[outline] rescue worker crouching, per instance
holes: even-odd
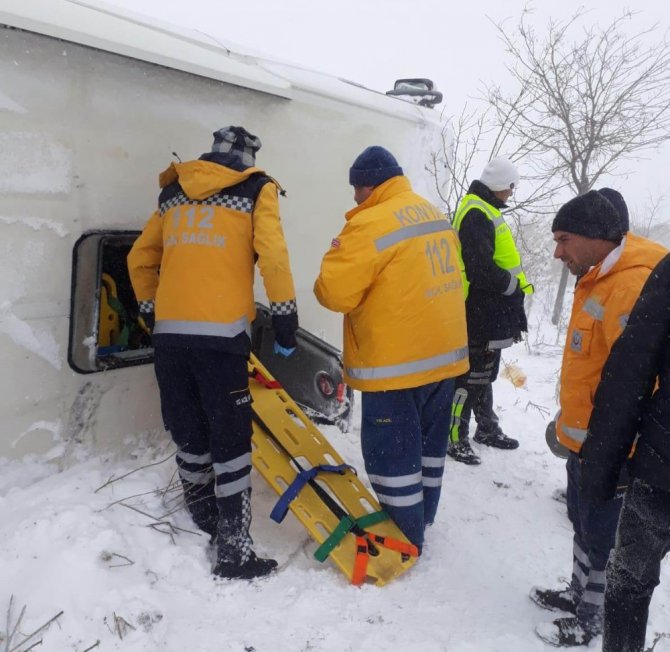
[[[383,147],[373,146],[362,151],[349,171],[357,206],[347,213],[345,226],[324,257],[313,291],[322,306],[344,314],[344,371],[346,383],[362,392],[361,444],[366,471],[380,503],[412,543],[422,550],[425,527],[434,521],[439,501],[446,453],[454,379],[468,370],[468,352],[464,302],[458,254],[458,238],[448,219],[428,201],[414,192],[394,156]]]
[[[251,578],[268,574],[278,565],[275,560],[258,558],[251,547],[251,451],[252,417],[247,365],[251,347],[250,326],[255,316],[253,288],[255,257],[269,298],[276,338],[275,352],[289,356],[295,348],[298,319],[293,280],[279,214],[277,183],[254,164],[261,141],[241,127],[226,127],[215,132],[212,151],[191,162],[173,163],[161,174],[158,210],[152,215],[128,256],[129,275],[145,322],[152,326],[155,364],[164,421],[178,448],[176,459],[188,508],[197,526],[217,541],[217,560],[213,573],[224,578]]]

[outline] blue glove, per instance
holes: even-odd
[[[276,340],[274,343],[274,353],[286,357],[288,357],[293,354],[297,347],[292,347],[288,348],[281,346]]]

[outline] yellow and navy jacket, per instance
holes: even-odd
[[[592,410],[594,397],[600,380],[603,367],[615,342],[622,332],[644,284],[655,266],[669,252],[663,246],[629,232],[620,245],[607,256],[604,261],[590,269],[577,283],[562,364],[561,373],[560,403],[561,411],[557,423],[557,437],[562,444],[575,453],[579,452],[585,439]]]
[[[458,238],[448,219],[433,205],[413,191],[406,177],[396,176],[377,186],[367,200],[346,214],[346,224],[324,257],[314,291],[319,302],[331,310],[344,313],[344,362],[346,382],[357,390],[378,391],[416,387],[463,374],[469,369],[463,288],[458,257]]]
[[[250,325],[255,317],[253,286],[256,258],[274,315],[294,316],[297,328],[297,314],[294,285],[279,215],[277,183],[256,167],[239,170],[217,163],[216,155],[204,155],[210,159],[171,164],[159,177],[161,190],[157,210],[151,217],[129,253],[128,264],[131,281],[140,309],[145,311],[155,306],[154,344],[173,344],[214,348],[248,355],[250,346]]]

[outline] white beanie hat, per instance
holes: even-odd
[[[515,165],[509,160],[503,157],[496,157],[488,162],[481,175],[479,180],[492,191],[501,191],[515,188],[519,181],[519,173]]]

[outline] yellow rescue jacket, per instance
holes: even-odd
[[[197,335],[233,337],[250,330],[250,324],[256,316],[253,289],[255,256],[271,303],[279,307],[278,312],[295,312],[295,293],[287,249],[279,217],[277,185],[258,168],[252,167],[240,172],[210,161],[197,160],[183,163],[174,163],[160,175],[159,208],[151,217],[129,253],[128,262],[130,278],[139,303],[155,301],[156,334]]]
[[[609,254],[603,262],[593,267],[579,281],[576,288],[561,370],[560,406],[561,412],[557,422],[557,435],[560,442],[575,453],[579,452],[586,436],[589,421],[593,407],[593,399],[600,380],[602,369],[615,341],[623,331],[630,313],[648,277],[655,266],[669,252],[663,246],[629,232],[620,246]]]
[[[378,391],[416,387],[463,374],[469,369],[464,297],[458,257],[458,238],[448,219],[434,206],[413,191],[407,178],[397,175],[375,188],[367,200],[346,214],[346,224],[323,259],[320,274],[314,286],[315,296],[324,307],[344,314],[344,361],[346,382],[357,390]]]

